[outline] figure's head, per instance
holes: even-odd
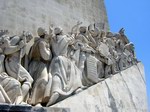
[[[101,32],[101,38],[105,37],[106,35],[105,31],[103,30],[101,30],[100,34]]]
[[[47,34],[47,32],[44,28],[40,27],[39,27],[37,31],[37,32],[40,37],[46,34]]]
[[[26,40],[27,44],[32,38],[33,40],[33,37],[31,33],[32,32],[25,32],[25,34],[24,35],[26,36]]]
[[[9,42],[10,38],[10,37],[6,35],[4,35],[0,37],[0,48],[4,48],[10,44],[10,40]]]
[[[63,33],[63,29],[60,27],[56,27],[54,30],[54,34],[57,35],[62,34]]]
[[[109,32],[106,33],[106,37],[110,38],[113,37],[113,33],[109,31]]]
[[[79,29],[80,33],[86,33],[86,28],[88,27],[84,26],[81,26]]]
[[[97,37],[99,34],[99,32],[98,28],[97,28],[93,25],[89,25],[88,28],[88,30],[92,36],[93,37]]]

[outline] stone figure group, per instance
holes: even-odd
[[[97,28],[95,24],[92,24],[87,27],[79,25],[83,24],[78,22],[77,25],[73,26],[70,33],[64,34],[62,27],[50,27],[48,33],[44,28],[40,27],[37,31],[38,37],[33,37],[30,32],[25,32],[20,36],[9,36],[8,31],[6,30],[1,30],[0,33],[0,103],[6,103],[18,105],[19,104],[23,105],[44,106],[50,106],[74,94],[76,94],[92,85],[97,83],[137,63],[134,50],[134,45],[129,41],[124,33],[123,27],[118,33],[106,32]],[[27,48],[33,39],[34,42],[29,51],[27,54]]]

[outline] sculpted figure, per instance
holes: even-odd
[[[9,76],[4,72],[3,72],[1,73],[0,74],[0,90],[2,94],[2,96],[4,99],[2,102],[0,99],[0,103],[5,103],[16,104],[20,104],[22,103],[22,99],[19,99],[23,97],[22,96],[21,86],[20,82],[13,78]]]
[[[124,28],[121,28],[119,31],[120,37],[119,37],[121,41],[122,39],[123,44],[125,45],[129,43],[130,42],[127,37],[124,33],[125,29],[124,31]]]
[[[137,61],[134,49],[134,47],[133,43],[129,42],[131,43],[126,44],[124,48],[124,52],[127,56],[127,63],[128,67],[129,67],[137,63],[139,61]]]
[[[54,29],[55,36],[52,39],[52,51],[54,55],[54,57],[52,60],[50,67],[50,71],[52,75],[52,83],[51,96],[49,101],[47,105],[48,106],[52,105],[54,103],[60,99],[61,97],[65,97],[68,96],[74,92],[78,90],[82,87],[81,78],[81,73],[80,71],[72,61],[68,58],[67,53],[68,45],[73,43],[74,38],[70,37],[67,37],[67,36],[63,34],[63,30],[59,27],[58,27]]]
[[[93,38],[93,41],[91,41],[92,43],[93,50],[94,48],[96,52],[95,51],[95,56],[97,60],[98,63],[97,64],[98,69],[97,67],[97,73],[99,78],[104,78],[104,62],[103,62],[100,60],[98,54],[99,56],[99,51],[97,51],[98,46],[99,48],[100,36],[100,32],[96,26],[94,25],[96,24],[90,24],[92,25],[88,26],[88,31],[89,33],[88,34],[90,38]]]
[[[8,74],[10,76],[16,79],[17,80],[21,83],[22,83],[21,89],[22,91],[22,95],[23,93],[22,97],[19,98],[21,103],[21,101],[26,101],[26,99],[28,95],[29,90],[31,87],[31,83],[32,85],[33,80],[29,73],[27,71],[21,64],[21,60],[24,55],[26,46],[26,42],[28,42],[30,38],[25,38],[29,36],[24,35],[20,37],[16,36],[15,36],[11,38],[6,35],[6,36],[3,37],[3,43],[4,43],[1,47],[6,57],[5,62],[6,71]]]
[[[113,37],[113,33],[111,32],[107,32],[106,35],[106,44],[108,45],[110,49],[114,49],[116,45],[114,40]]]
[[[88,33],[87,33],[91,41],[91,45],[94,49],[98,46],[98,42],[100,37],[100,31],[98,30],[99,29],[95,27],[95,24],[92,24],[88,26]]]
[[[50,93],[51,85],[52,81],[51,80],[52,78],[50,73],[48,73],[48,68],[47,68],[49,64],[52,57],[51,51],[50,48],[50,38],[51,36],[46,33],[45,29],[44,29],[40,27],[37,32],[38,32],[39,38],[36,38],[35,42],[32,47],[30,53],[30,61],[31,59],[29,66],[29,72],[33,78],[34,79],[33,86],[31,93],[31,97],[29,103],[33,105],[37,105],[43,103],[47,103],[50,97]]]
[[[127,37],[124,33],[125,30],[122,28],[121,29],[119,32],[118,37],[120,41],[121,41],[123,46],[124,46],[124,50],[123,48],[124,52],[123,50],[124,56],[124,67],[125,65],[124,69],[125,68],[137,63],[137,61],[134,50],[134,46],[132,42],[129,41]]]
[[[22,95],[21,86],[20,82],[13,78],[9,76],[5,73],[4,65],[4,61],[5,57],[3,54],[3,52],[1,48],[2,43],[0,41],[0,103],[6,103],[15,104],[19,104],[23,102],[19,99]]]
[[[104,75],[105,78],[109,76],[110,76],[111,72],[112,74],[111,70],[111,66],[113,63],[113,59],[112,61],[111,56],[110,49],[107,42],[106,32],[102,31],[101,32],[100,39],[99,39],[97,48],[96,49],[98,53],[97,58],[98,56],[98,59],[102,61],[104,64],[104,69],[105,77]]]
[[[124,46],[125,48],[124,41],[123,43],[122,39],[118,38],[121,36],[118,34],[115,35],[115,36],[117,40],[116,43],[116,49],[119,57],[118,62],[118,67],[121,72],[122,70],[126,69],[126,68],[127,62],[126,64],[127,60],[127,56],[124,51]]]
[[[81,71],[82,73],[82,82],[84,86],[90,86],[100,81],[100,69],[101,65],[100,61],[96,58],[95,59],[94,52],[95,54],[94,46],[96,46],[96,43],[92,36],[91,36],[88,34],[87,36],[87,32],[86,27],[82,26],[81,26],[79,30],[81,32],[77,35],[76,39],[77,39],[75,44],[80,50],[79,58],[78,67]],[[95,65],[93,66],[90,65]]]
[[[86,27],[83,27],[83,26],[78,29],[80,29],[80,33],[78,34],[76,34],[75,39],[76,37],[76,42],[75,40],[73,47],[74,45],[74,49],[76,49],[76,57],[74,57],[74,59],[76,62],[76,64],[81,71],[82,72],[83,72],[84,66],[85,65],[81,63],[84,63],[85,59],[84,57],[85,57],[83,53],[83,56],[80,52],[82,48],[83,49],[87,47],[88,50],[89,46],[88,43],[87,45],[88,41],[87,38],[84,36],[86,32]]]
[[[109,48],[109,51],[111,55],[110,54],[111,61],[112,59],[112,64],[106,67],[110,67],[111,73],[112,74],[114,74],[118,72],[117,70],[117,66],[116,62],[118,61],[118,54],[116,50],[116,39],[113,34],[112,32],[107,32],[106,36],[107,38],[106,39],[106,43]]]

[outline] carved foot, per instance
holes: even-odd
[[[34,106],[36,107],[41,107],[43,106],[39,103]]]
[[[81,92],[82,91],[84,90],[82,88],[78,88],[75,92],[75,94],[77,94]]]
[[[113,74],[114,75],[120,72],[118,71],[113,71],[112,75]]]
[[[17,105],[22,103],[23,101],[23,96],[18,96],[15,101],[14,104]]]
[[[99,82],[100,82],[106,79],[102,78],[99,78],[98,81]]]
[[[32,106],[31,105],[26,103],[27,102],[22,102],[18,105],[28,106]]]
[[[53,94],[49,100],[49,101],[46,106],[47,107],[48,107],[55,103],[56,101],[59,97],[59,93],[56,92],[54,93]]]

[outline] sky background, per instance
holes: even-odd
[[[150,0],[105,0],[105,4],[107,11],[108,19],[110,27],[110,30],[113,32],[118,32],[120,28],[124,27],[125,29],[125,33],[131,42],[133,42],[135,46],[136,55],[139,61],[140,60],[144,64],[145,70],[146,81],[147,91],[148,100],[149,104],[149,109],[150,107]]]

